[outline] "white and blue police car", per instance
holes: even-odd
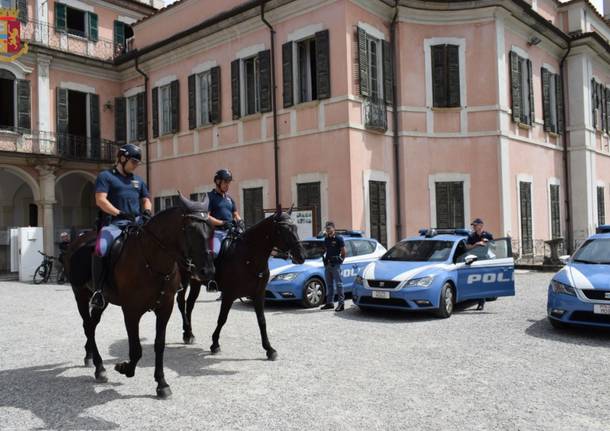
[[[547,314],[550,322],[555,328],[559,328],[570,325],[579,325],[594,326],[610,328],[610,225],[603,225],[598,227],[595,234],[591,236],[575,251],[571,257],[565,256],[566,265],[554,275],[548,288]]]
[[[266,301],[300,301],[303,306],[307,308],[319,306],[324,303],[326,295],[326,288],[324,278],[324,268],[322,260],[325,250],[323,234],[317,237],[308,238],[300,242],[304,249],[305,262],[301,264],[294,264],[285,256],[278,255],[269,259],[270,279],[266,289]],[[378,241],[363,237],[362,231],[344,230],[337,230],[337,234],[342,235],[345,242],[346,252],[346,257],[341,267],[342,279],[345,293],[351,293],[354,281],[361,269],[384,254],[387,250]]]
[[[460,229],[422,229],[419,236],[409,237],[399,242],[378,260],[366,266],[357,278],[353,292],[353,302],[362,309],[377,308],[397,309],[419,311],[432,310],[438,317],[445,318],[451,316],[456,303],[485,298],[490,299],[505,296],[514,296],[515,292],[513,275],[514,269],[510,238],[502,238],[487,242],[487,246],[478,246],[467,250],[466,243],[469,231]]]

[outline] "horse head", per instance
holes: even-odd
[[[206,193],[203,201],[193,201],[186,198],[179,192],[178,208],[182,211],[183,220],[182,227],[185,234],[181,248],[191,275],[195,279],[211,280],[214,276],[214,268],[213,253],[210,248],[210,241],[213,231],[209,221],[208,214],[209,201]]]
[[[284,252],[289,252],[292,259],[293,263],[300,264],[305,263],[304,250],[299,239],[297,227],[290,215],[292,211],[292,206],[288,213],[283,213],[280,206],[272,217],[274,226],[274,246]]]

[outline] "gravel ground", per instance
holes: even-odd
[[[270,339],[279,354],[278,362],[266,362],[252,305],[236,303],[221,336],[222,354],[211,356],[208,349],[219,306],[214,295],[202,293],[194,312],[195,345],[186,346],[181,343],[181,322],[176,309],[170,321],[165,359],[166,375],[174,396],[164,402],[155,398],[154,366],[154,320],[151,312],[141,320],[143,356],[134,378],[128,379],[111,369],[114,363],[127,358],[127,342],[120,309],[109,307],[98,329],[98,345],[105,360],[110,382],[98,385],[93,378],[93,370],[82,366],[84,335],[70,288],[0,282],[0,429],[238,429],[288,429],[547,430],[610,430],[608,351],[610,333],[587,329],[556,332],[545,320],[546,288],[551,274],[523,273],[517,275],[517,296],[488,303],[484,312],[475,312],[474,306],[462,307],[450,319],[440,320],[427,315],[398,313],[363,313],[349,303],[345,313],[302,309],[292,305],[268,305],[266,314]]]

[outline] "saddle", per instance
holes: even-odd
[[[233,247],[234,249],[235,241],[240,238],[241,234],[237,229],[231,229],[227,234],[227,236],[222,240],[219,251],[218,255],[215,257],[214,262],[215,266],[221,263],[223,258],[230,252]]]
[[[107,254],[103,258],[104,271],[103,269],[104,276],[102,282],[104,288],[116,289],[115,281],[112,276],[114,267],[120,258],[122,254],[126,240],[137,230],[137,226],[129,225],[124,228],[119,236],[113,241]]]

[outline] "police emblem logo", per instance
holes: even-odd
[[[379,281],[379,287],[384,287],[385,286],[385,282],[381,281],[380,283]]]
[[[18,20],[19,13],[18,9],[0,9],[0,61],[7,62],[11,62],[29,51],[27,42],[22,43],[21,38],[21,28],[19,18]]]
[[[136,180],[133,180],[131,181],[133,188],[138,189],[140,188],[140,182]]]

